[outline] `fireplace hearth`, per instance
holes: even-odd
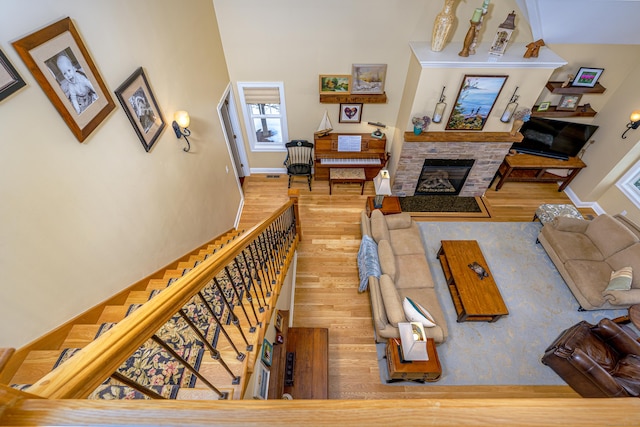
[[[466,179],[474,163],[474,159],[425,159],[420,176],[415,189],[414,195],[458,195],[463,187]]]

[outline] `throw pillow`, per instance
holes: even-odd
[[[403,301],[403,307],[405,316],[409,321],[413,322],[417,322],[421,323],[425,327],[435,327],[436,325],[435,321],[428,311],[423,307],[406,296]]]
[[[632,267],[625,267],[618,270],[612,272],[610,278],[609,284],[606,289],[607,291],[616,290],[631,290],[632,274]]]

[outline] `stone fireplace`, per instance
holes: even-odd
[[[465,181],[474,163],[474,159],[464,159],[460,160],[450,159],[425,159],[414,193],[414,195],[458,195],[463,187]]]
[[[458,192],[442,191],[437,191],[438,194],[455,194],[466,197],[482,196],[490,185],[498,168],[507,154],[514,140],[507,132],[428,132],[415,137],[412,132],[407,132],[405,136],[400,156],[394,176],[392,190],[394,195],[401,196],[408,196],[419,195],[418,189],[426,160],[430,163],[437,163],[441,160],[446,159],[455,166],[457,162],[472,163]]]

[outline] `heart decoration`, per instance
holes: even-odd
[[[345,115],[350,119],[354,117],[357,113],[358,109],[357,107],[350,108],[352,107],[346,107],[344,110]]]

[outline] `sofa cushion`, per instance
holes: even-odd
[[[374,323],[376,330],[382,330],[386,328],[389,322],[387,318],[384,304],[382,297],[380,286],[380,280],[374,277],[369,277],[369,290],[371,303],[372,315]]]
[[[419,228],[417,224],[414,222],[407,228],[390,230],[390,242],[395,254],[397,255],[416,254],[425,254],[425,250],[422,241]]]
[[[387,224],[388,229],[391,230],[406,228],[410,227],[412,223],[412,219],[409,213],[405,212],[401,213],[388,215],[385,217]]]
[[[395,278],[395,284],[398,289],[415,288],[433,288],[435,286],[427,260],[424,254],[410,254],[408,255],[399,255],[395,256],[395,263],[397,271]]]
[[[390,236],[385,217],[380,210],[375,210],[371,212],[370,226],[371,224],[371,233],[374,240],[378,243],[382,240],[390,240]]]
[[[632,267],[626,267],[612,272],[610,276],[610,280],[608,285],[604,291],[619,290],[627,290],[631,289],[631,286],[633,274],[632,271],[633,271]]]
[[[565,231],[558,231],[551,227],[545,225],[542,230],[542,234],[554,250],[559,259],[564,263],[568,260],[584,260],[603,261],[604,257],[598,249],[593,243],[585,234]]]
[[[605,300],[602,294],[609,282],[611,272],[611,268],[606,262],[602,261],[570,260],[564,264],[565,268],[584,297],[593,307],[598,307],[604,304]]]
[[[387,318],[395,328],[399,322],[406,322],[404,311],[402,305],[402,300],[398,292],[392,279],[388,275],[383,274],[380,279],[380,288]]]
[[[390,244],[388,240],[381,240],[378,245],[378,255],[380,264],[381,272],[391,277],[392,280],[395,281],[397,277],[396,259]]]
[[[403,307],[406,319],[411,322],[417,322],[428,328],[437,326],[436,325],[435,321],[429,312],[423,307],[406,296],[403,300]]]
[[[606,259],[607,258],[639,241],[636,235],[624,225],[611,216],[606,214],[602,214],[591,221],[585,233]]]
[[[640,243],[636,243],[614,254],[606,260],[612,270],[617,270],[629,266],[637,273],[633,276],[631,287],[636,289],[640,288],[640,265]]]

